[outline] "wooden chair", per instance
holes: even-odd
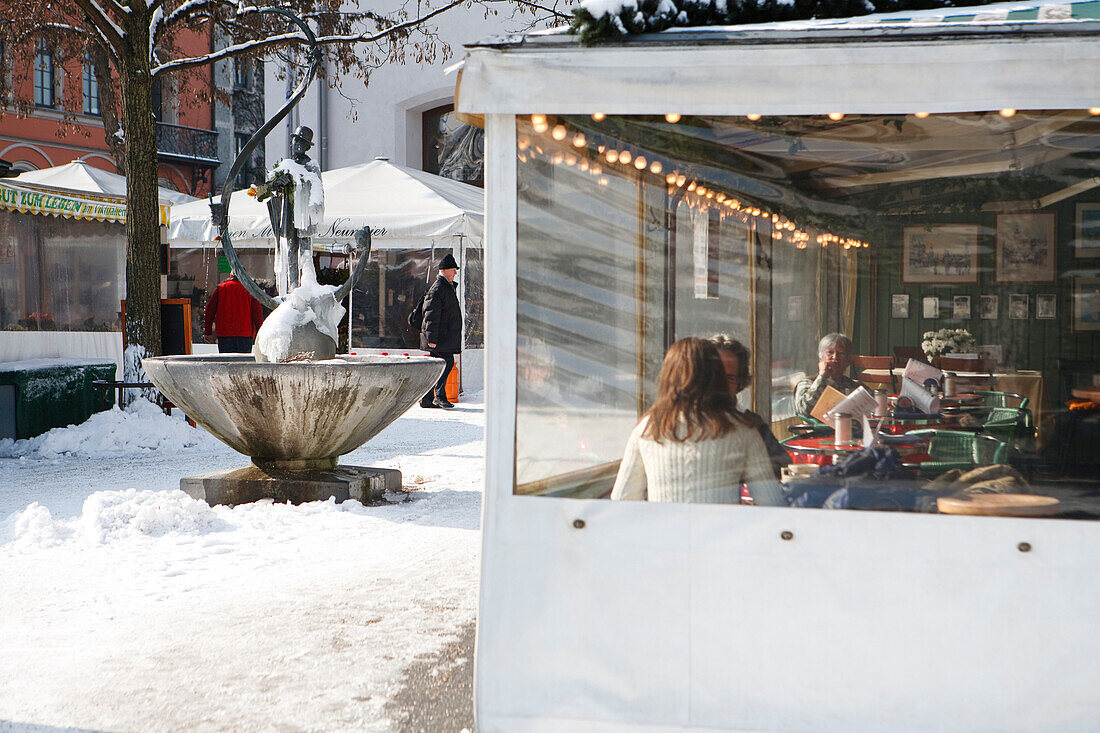
[[[857,371],[856,379],[861,382],[878,384],[883,383],[880,376],[867,374],[866,370],[888,370],[892,391],[895,395],[898,391],[897,378],[893,368],[894,364],[893,357],[885,356],[854,355],[852,359],[852,364]]]
[[[900,346],[894,346],[893,349],[895,362],[898,364],[899,368],[903,368],[911,358],[921,362],[930,363],[922,348],[918,347]]]

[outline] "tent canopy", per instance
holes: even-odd
[[[485,194],[477,187],[377,159],[367,163],[326,171],[321,174],[325,189],[325,217],[313,242],[316,249],[336,250],[354,242],[355,232],[368,224],[372,228],[373,247],[389,249],[436,247],[459,248],[458,236],[467,237],[466,246],[482,240]],[[233,244],[237,247],[268,247],[274,244],[266,205],[238,190],[231,198],[229,220]],[[172,248],[213,247],[217,233],[212,221],[208,201],[196,201],[189,204],[172,207],[168,236]]]
[[[126,197],[126,180],[123,176],[94,167],[82,161],[74,161],[67,164],[23,173],[10,180],[20,184],[32,184],[72,190],[101,195]],[[196,201],[196,198],[167,188],[159,187],[158,194],[161,205],[175,205]]]

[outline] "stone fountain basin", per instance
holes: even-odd
[[[183,412],[233,449],[251,457],[256,464],[270,463],[284,469],[333,467],[338,456],[356,449],[394,421],[426,393],[442,373],[444,361],[430,357],[346,356],[318,362],[259,363],[250,355],[195,355],[146,358],[142,363],[149,380]]]

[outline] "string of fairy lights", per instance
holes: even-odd
[[[582,131],[572,131],[565,125],[541,114],[531,114],[529,123],[536,134],[543,135],[549,132],[550,138],[562,146],[552,150],[545,150],[540,142],[521,134],[517,140],[518,158],[522,163],[536,158],[572,168],[595,177],[597,185],[606,186],[610,184],[609,172],[632,172],[662,177],[671,195],[679,194],[686,205],[706,211],[716,211],[722,218],[733,217],[746,224],[751,220],[771,223],[772,238],[789,242],[797,249],[808,249],[811,241],[822,247],[836,246],[848,250],[869,249],[870,243],[854,237],[844,236],[798,224],[782,214],[742,200],[733,194],[678,168],[675,162],[620,142],[615,144],[592,143]],[[680,114],[671,113],[664,116],[667,123],[676,124],[683,118]],[[1018,111],[1006,108],[997,111],[1003,118],[1012,118]],[[844,113],[834,112],[826,116],[834,122],[845,118]],[[764,115],[751,113],[744,116],[751,122],[759,121]],[[606,114],[595,113],[590,116],[596,123],[606,119]],[[917,112],[912,115],[921,120],[930,116],[929,112]],[[1100,106],[1087,109],[1090,115],[1100,116]]]

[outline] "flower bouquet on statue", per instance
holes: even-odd
[[[284,196],[292,201],[295,184],[295,180],[291,173],[274,168],[263,183],[251,185],[247,191],[247,195],[256,198],[258,202],[262,202],[274,196]]]
[[[967,329],[960,328],[956,329],[944,328],[924,333],[921,345],[923,351],[930,359],[948,354],[961,353],[970,353],[976,351],[975,339]]]

